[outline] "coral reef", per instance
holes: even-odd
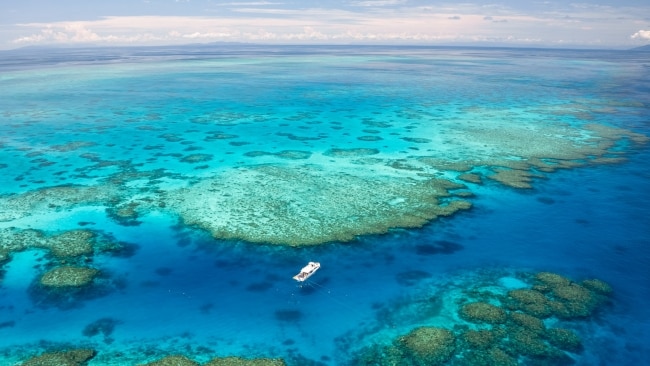
[[[583,349],[582,343],[580,337],[574,332],[568,329],[556,328],[551,328],[546,331],[545,335],[549,342],[549,343],[558,348],[569,352],[578,353],[582,351]]]
[[[251,359],[239,357],[216,357],[201,365],[204,366],[286,366],[285,362],[281,359],[261,358],[253,358]],[[144,364],[140,364],[140,366],[199,366],[201,364],[190,359],[182,355],[170,355],[157,360]]]
[[[263,156],[274,156],[282,159],[293,160],[298,160],[307,159],[311,157],[312,153],[308,151],[292,150],[284,150],[276,153],[260,151],[250,151],[243,154],[245,156],[253,158]]]
[[[171,355],[163,358],[159,360],[151,362],[145,364],[141,364],[141,366],[198,366],[200,364],[184,356],[178,355]]]
[[[81,287],[90,284],[98,273],[99,271],[93,268],[70,266],[61,266],[63,267],[58,267],[45,273],[40,279],[41,285],[48,287]]]
[[[549,300],[548,304],[554,315],[560,318],[588,317],[602,303],[611,292],[609,285],[601,281],[591,280],[587,280],[587,286],[595,287],[597,290],[593,291],[557,274],[544,272],[536,274],[535,279],[536,283],[535,288],[545,293],[545,295]]]
[[[190,154],[192,155],[188,155],[181,158],[180,161],[186,163],[193,163],[191,164],[210,161],[213,159],[213,155],[209,154]]]
[[[379,136],[373,135],[369,135],[371,136],[361,136],[357,137],[358,140],[363,141],[379,141],[383,140],[383,138]]]
[[[281,359],[260,358],[256,359],[247,359],[239,357],[225,357],[223,358],[215,358],[204,364],[203,366],[285,366],[285,362]]]
[[[540,272],[535,275],[536,285],[537,288],[542,288],[551,289],[556,287],[569,285],[571,282],[570,280],[558,274],[547,272]]]
[[[496,343],[497,339],[497,335],[493,331],[485,329],[479,330],[469,330],[461,334],[461,338],[467,345],[469,348],[476,349],[487,349],[492,347]]]
[[[520,310],[523,312],[539,318],[544,318],[548,317],[553,313],[549,303],[549,299],[544,296],[544,294],[538,291],[530,289],[517,289],[508,292],[507,297],[503,300],[505,308],[512,310]]]
[[[10,260],[10,254],[9,250],[2,248],[0,248],[0,266],[2,266],[2,265]]]
[[[344,158],[355,157],[379,154],[379,150],[372,148],[350,148],[346,149],[342,148],[333,148],[323,153],[323,155],[328,156],[340,158]]]
[[[29,359],[21,363],[20,366],[82,366],[87,365],[87,361],[93,358],[97,353],[91,349],[77,349],[73,350],[49,352]]]
[[[494,168],[495,174],[489,175],[488,178],[495,180],[505,185],[515,188],[522,188],[529,189],[533,187],[531,185],[533,174],[526,170],[507,169],[501,168]]]
[[[71,141],[64,144],[53,145],[49,147],[51,150],[59,152],[68,152],[77,150],[85,147],[89,147],[96,146],[98,143],[91,141]]]
[[[70,185],[49,187],[14,195],[0,195],[0,222],[5,221],[10,221],[33,215],[68,209],[82,205],[97,204],[108,202],[120,196],[117,186],[105,184],[104,185],[91,187]]]
[[[487,366],[500,365],[506,366],[522,364],[543,365],[573,365],[584,347],[581,338],[575,331],[557,326],[571,327],[572,322],[585,321],[601,305],[606,302],[607,294],[611,295],[611,287],[603,281],[594,279],[582,281],[582,286],[559,274],[547,272],[540,272],[535,274],[525,273],[509,274],[504,277],[489,273],[487,277],[472,277],[467,283],[455,282],[456,290],[443,286],[449,298],[462,294],[462,298],[452,301],[423,317],[419,315],[427,311],[423,304],[411,309],[409,314],[417,313],[418,317],[409,316],[408,321],[417,327],[407,334],[395,338],[391,344],[365,347],[356,352],[350,365],[435,365],[449,362],[453,365],[483,365]],[[451,329],[440,328],[434,324],[440,322],[448,326],[451,318],[456,319]],[[399,326],[399,319],[395,318],[388,322],[382,316],[380,323]],[[586,310],[576,304],[587,304],[589,312],[585,315],[576,316],[578,310]],[[507,284],[515,281],[523,288],[512,289]],[[558,308],[564,309],[571,317],[558,312]],[[442,297],[440,293],[436,293],[436,298]],[[494,286],[495,281],[502,286]]]
[[[385,366],[408,365],[410,362],[406,360],[402,352],[396,346],[387,346],[374,345],[367,347],[356,353],[348,365],[353,366]]]
[[[513,324],[524,329],[529,332],[539,335],[545,333],[545,326],[542,320],[533,316],[523,313],[513,312],[508,315]]]
[[[19,252],[31,247],[41,247],[45,245],[44,242],[45,238],[44,233],[38,230],[28,229],[21,230],[16,228],[4,228],[0,230],[0,250],[8,255],[12,252]]]
[[[49,247],[53,255],[59,258],[74,257],[85,255],[89,255],[93,253],[93,242],[95,235],[92,231],[84,230],[72,230],[53,237],[49,241]]]
[[[508,333],[509,339],[507,343],[507,350],[511,353],[526,356],[544,357],[552,351],[547,344],[543,340],[543,339],[533,332],[520,328],[512,330]]]
[[[389,82],[397,94],[415,88],[421,95],[403,105],[384,108],[382,91],[363,104],[350,103],[348,111],[330,107],[326,113],[310,103],[295,111],[252,103],[243,108],[237,103],[219,106],[190,101],[179,119],[161,112],[131,115],[117,105],[126,123],[110,125],[88,105],[80,105],[75,120],[103,120],[91,129],[85,123],[65,125],[69,132],[51,139],[34,132],[30,107],[16,103],[15,127],[5,127],[9,137],[2,145],[25,161],[0,163],[1,170],[18,182],[0,194],[0,221],[6,222],[54,212],[64,215],[75,207],[102,206],[111,218],[124,225],[138,225],[138,216],[165,206],[167,214],[178,215],[185,223],[210,231],[215,237],[287,245],[304,245],[353,240],[358,235],[384,233],[392,228],[421,226],[429,221],[470,207],[468,201],[447,202],[442,182],[451,180],[478,183],[491,179],[504,185],[524,189],[532,188],[534,178],[556,170],[595,164],[619,163],[631,145],[647,143],[648,137],[625,129],[582,121],[601,102],[578,103],[534,98],[530,103],[507,105],[482,103],[464,96],[456,103],[436,105],[418,99],[430,91],[421,86]],[[332,106],[347,100],[348,91],[334,90],[326,95],[314,91],[302,96],[319,94],[313,99]],[[38,135],[37,144],[16,145]],[[148,203],[135,204],[132,197],[147,197]],[[96,134],[106,135],[108,143],[99,143]],[[455,118],[440,118],[444,113],[454,111]],[[178,201],[185,195],[191,202],[185,206]],[[187,121],[194,124],[191,129],[180,128]],[[642,105],[625,106],[643,112]],[[562,117],[577,118],[576,123],[570,123]],[[326,205],[326,197],[340,205]],[[254,192],[247,200],[242,190]],[[599,106],[599,113],[612,113],[605,108]],[[214,217],[213,211],[222,211],[222,216]],[[54,115],[41,115],[46,122]],[[14,169],[24,163],[29,169]],[[254,152],[242,147],[255,145]],[[53,164],[62,168],[50,171]],[[314,165],[302,165],[307,160]],[[251,141],[237,141],[245,137]]]
[[[613,291],[612,287],[608,284],[600,280],[596,279],[589,279],[581,282],[582,286],[598,294],[607,296],[611,295]]]
[[[481,184],[482,182],[481,176],[477,174],[469,173],[459,174],[458,179],[459,179],[466,182],[478,184]]]
[[[279,151],[270,146],[267,151],[242,151],[236,148],[249,143],[244,141],[230,141],[233,150],[218,154],[169,152],[156,155],[145,163],[128,160],[103,160],[99,145],[76,140],[55,144],[40,151],[29,151],[30,157],[37,157],[48,151],[68,152],[83,148],[80,157],[93,163],[74,170],[81,184],[60,185],[60,181],[45,182],[41,189],[0,195],[0,221],[14,221],[33,215],[63,212],[82,206],[104,206],[110,218],[123,225],[140,225],[138,218],[153,210],[161,210],[179,216],[184,223],[210,231],[217,238],[296,246],[355,240],[358,235],[386,233],[389,229],[419,227],[431,220],[470,208],[471,203],[457,198],[471,195],[466,191],[450,198],[451,180],[479,183],[491,179],[507,186],[524,189],[532,188],[533,179],[553,170],[620,161],[618,142],[642,144],[648,141],[647,137],[628,130],[592,124],[579,127],[556,123],[539,123],[529,118],[527,124],[515,123],[501,111],[477,108],[467,108],[462,119],[436,125],[436,138],[416,120],[429,120],[429,116],[421,111],[400,112],[396,116],[401,122],[389,123],[373,119],[362,119],[360,123],[376,127],[363,133],[385,133],[378,128],[396,128],[388,135],[359,136],[363,141],[385,139],[387,148],[332,146],[313,151],[300,147]],[[202,111],[190,121],[200,124],[194,132],[203,133],[206,140],[215,143],[238,137],[227,127],[215,132],[209,126],[224,123],[229,126],[268,120],[266,114],[219,111],[206,113]],[[149,161],[155,162],[160,157],[170,157],[205,171],[198,177],[163,169],[147,170]],[[204,150],[208,147],[196,145],[182,134],[168,132],[157,135],[165,141],[191,146],[184,151]],[[278,131],[275,135],[306,143],[330,137],[322,132],[316,136],[301,136]],[[228,160],[225,155],[239,153],[243,161],[217,169],[204,162]],[[400,143],[409,142],[409,154],[390,150],[395,140]],[[283,159],[264,166],[254,159],[267,155]],[[475,122],[484,118],[483,112],[495,117],[488,126],[477,128]],[[152,125],[140,125],[142,131],[160,130],[165,128]],[[164,144],[147,145],[145,149],[164,149]],[[39,157],[38,164],[56,164]],[[299,113],[287,120],[308,118]],[[319,164],[306,165],[305,160]]]
[[[94,246],[96,243],[97,233],[89,230],[72,230],[57,234],[53,234],[49,235],[39,230],[11,228],[0,229],[0,253],[20,252],[29,249],[49,249],[53,256],[61,260],[70,260],[75,257],[92,255],[94,251]]]
[[[458,360],[455,360],[453,364],[459,366],[515,366],[519,364],[516,358],[499,348],[490,348],[486,350],[476,351],[469,351]]]
[[[423,143],[421,144],[430,143],[431,141],[431,140],[426,138],[408,137],[402,137],[401,139],[408,142],[417,143]]]
[[[436,63],[384,53],[351,57],[355,64],[320,64],[318,55],[304,63],[299,54],[291,54],[291,66],[308,65],[308,74],[279,72],[276,78],[270,70],[281,70],[274,60],[270,69],[251,55],[217,59],[218,64],[191,61],[194,68],[188,73],[184,61],[164,72],[153,67],[158,84],[171,74],[182,88],[163,88],[161,95],[153,83],[140,90],[141,66],[101,75],[71,67],[76,76],[60,88],[53,82],[52,98],[28,98],[39,94],[42,83],[18,85],[25,104],[7,97],[1,147],[7,151],[0,167],[5,179],[0,198],[0,219],[7,227],[72,226],[72,219],[94,220],[105,208],[109,218],[122,225],[137,225],[140,218],[156,223],[161,210],[184,224],[208,231],[217,238],[247,241],[298,246],[353,240],[358,236],[421,226],[429,221],[470,207],[449,181],[495,184],[529,190],[544,173],[593,164],[620,163],[632,143],[647,143],[647,137],[622,129],[587,123],[587,119],[617,125],[647,128],[636,117],[646,115],[648,105],[640,101],[628,102],[615,89],[619,82],[596,82],[587,93],[566,86],[578,85],[560,74],[531,89],[537,79],[516,72],[509,60],[494,74],[461,72],[445,75],[446,65],[471,65],[468,52],[454,62],[450,57]],[[580,348],[578,334],[545,327],[572,327],[573,322],[590,320],[613,292],[610,286],[598,280],[574,281],[547,272],[525,289],[488,288],[448,301],[456,306],[445,315],[447,303],[416,314],[421,323],[396,324],[391,334],[404,334],[419,326],[448,326],[457,339],[455,354],[463,359],[490,364],[526,363],[532,357],[557,360],[553,347],[568,351]],[[134,247],[106,243],[99,233],[83,230],[55,235],[35,230],[23,230],[7,240],[0,233],[0,265],[6,264],[17,251],[34,250],[35,271],[51,270],[33,282],[42,291],[68,298],[92,292],[108,271],[90,268],[106,261],[95,258],[103,254],[129,255]],[[401,293],[424,287],[439,273],[437,267],[394,267]],[[462,249],[452,244],[419,242],[409,246],[424,264],[440,258],[425,257]],[[288,328],[313,316],[290,308],[274,314]],[[386,348],[385,358],[398,364],[400,355],[418,356],[398,342]],[[83,330],[84,334],[111,334],[113,323],[100,319]],[[116,85],[106,81],[117,75],[128,89],[140,92],[115,99]],[[494,75],[507,77],[510,86],[524,85],[526,90],[494,90]],[[251,291],[267,291],[269,285],[261,278],[252,283],[231,284]],[[242,83],[243,70],[264,77],[250,84]],[[130,228],[118,228],[119,237],[141,238]],[[353,79],[331,77],[348,69]],[[68,97],[87,89],[89,99]],[[56,80],[46,71],[34,80]],[[203,74],[215,83],[199,86]],[[128,271],[110,261],[105,268]],[[65,126],[65,131],[49,131],[48,126]],[[445,222],[441,230],[457,231]],[[66,76],[64,68],[57,68],[56,74]],[[171,281],[184,276],[154,279]],[[468,84],[453,84],[458,80],[469,80]],[[190,89],[192,98],[182,97]],[[224,310],[215,305],[214,314]]]
[[[421,366],[430,365],[442,365],[447,363],[453,356],[456,346],[456,339],[452,332],[442,328],[424,326],[412,330],[407,334],[396,339],[389,345],[374,345],[364,348],[355,354],[349,365],[385,366],[396,365]]]
[[[43,256],[47,262],[42,267],[49,270],[33,281],[28,290],[31,299],[40,307],[54,306],[65,309],[80,306],[80,300],[94,298],[106,295],[124,284],[119,278],[110,279],[107,273],[102,273],[97,269],[88,267],[96,255],[109,255],[117,257],[129,257],[138,249],[136,245],[118,241],[113,237],[103,232],[83,229],[72,230],[59,233],[51,233],[30,229],[6,228],[0,230],[0,266],[10,261],[12,253],[30,250],[42,250],[49,251],[49,255]],[[0,276],[4,273],[0,269]]]
[[[83,306],[84,301],[105,296],[122,287],[126,284],[122,278],[110,278],[104,273],[92,268],[65,266],[66,267],[73,267],[60,270],[54,269],[32,282],[27,291],[31,300],[36,307],[43,308],[56,307],[60,309],[67,310]],[[50,275],[55,278],[49,278]]]
[[[262,165],[245,169],[232,170],[217,177],[203,180],[187,188],[168,193],[164,199],[167,208],[179,214],[185,224],[206,229],[219,239],[243,239],[250,242],[291,245],[311,245],[334,241],[349,241],[362,234],[383,233],[394,227],[419,227],[439,216],[446,216],[470,207],[469,202],[457,200],[442,203],[440,197],[449,197],[448,188],[459,186],[442,179],[415,180],[404,178],[362,177],[341,173],[323,172],[314,167],[307,166],[286,168],[277,166]]]
[[[141,222],[137,220],[139,216],[138,210],[138,206],[140,206],[142,202],[133,201],[128,202],[123,202],[114,206],[106,208],[106,212],[109,217],[121,225],[126,226],[138,226]]]
[[[462,306],[459,313],[462,318],[470,322],[475,323],[501,324],[506,322],[507,318],[507,315],[505,311],[499,307],[485,302],[474,302]]]
[[[283,150],[273,155],[283,159],[295,160],[308,159],[312,154],[313,153],[307,151],[291,150]]]
[[[398,339],[398,345],[413,361],[414,365],[437,365],[442,364],[450,359],[454,352],[455,348],[455,338],[452,332],[445,329],[433,327],[421,327],[415,329],[408,334]]]

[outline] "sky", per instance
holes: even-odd
[[[630,48],[650,44],[650,0],[589,0],[580,2],[509,0],[470,0],[466,1],[410,0],[245,0],[237,1],[185,0],[0,0],[0,49],[12,49],[26,46],[75,45],[162,45],[217,42],[239,42],[285,44],[380,44],[463,45],[580,48]]]

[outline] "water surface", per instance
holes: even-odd
[[[562,351],[562,361],[583,364],[642,364],[650,359],[646,331],[650,315],[643,302],[650,294],[648,239],[648,106],[650,102],[647,54],[631,52],[385,47],[214,47],[57,50],[47,54],[29,49],[3,52],[0,77],[0,260],[2,264],[0,342],[6,362],[15,363],[46,351],[84,347],[98,351],[90,365],[143,363],[180,353],[201,363],[218,356],[283,358],[288,365],[356,364],[370,346],[388,346],[421,325],[453,330],[458,343],[448,363],[460,364],[469,357],[461,335],[468,330],[490,328],[458,316],[463,304],[506,293],[518,286],[533,286],[535,272],[555,272],[576,282],[596,278],[611,284],[614,294],[589,316],[544,319],[545,326],[571,329],[582,338],[582,352]],[[43,285],[46,273],[69,267],[94,270],[88,284]],[[290,278],[311,259],[321,262],[322,269],[303,285]],[[510,350],[504,341],[511,358],[525,364],[535,361],[557,364],[558,358],[533,357]]]

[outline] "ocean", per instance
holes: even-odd
[[[183,357],[183,364],[237,364],[302,365],[638,365],[650,363],[650,176],[650,53],[629,51],[367,46],[272,46],[223,44],[169,47],[20,49],[0,52],[0,365],[30,365],[48,359],[63,365],[161,365]],[[303,283],[291,279],[310,261],[320,262],[321,268]],[[89,350],[85,356],[71,357],[74,351]]]

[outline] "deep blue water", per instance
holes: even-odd
[[[650,178],[648,145],[616,137],[612,149],[626,160],[608,165],[573,156],[573,144],[591,123],[649,135],[650,78],[648,54],[629,52],[433,48],[239,47],[60,50],[44,55],[42,50],[19,50],[0,53],[0,199],[0,229],[39,230],[49,236],[75,229],[92,230],[105,239],[127,247],[116,255],[96,249],[85,264],[102,272],[90,287],[68,293],[45,291],[37,282],[45,271],[64,264],[46,249],[30,247],[10,252],[0,283],[0,354],[8,365],[48,350],[90,346],[99,352],[89,365],[144,363],[171,354],[184,354],[202,363],[215,356],[282,357],[289,365],[349,365],[364,346],[389,343],[422,324],[448,328],[465,324],[452,308],[468,287],[503,287],[504,279],[548,270],[576,281],[597,277],[614,287],[612,301],[590,317],[558,322],[582,336],[584,352],[569,355],[579,365],[605,364],[636,365],[650,363],[650,311],[646,305],[650,294]],[[422,228],[392,230],[384,234],[360,235],[356,240],[300,247],[217,239],[210,235],[211,226],[188,226],[166,195],[205,180],[261,165],[291,169],[305,164],[327,176],[377,174],[395,180],[443,177],[466,185],[473,208],[431,221]],[[458,181],[456,170],[388,169],[393,162],[413,164],[423,156],[474,165],[474,171],[564,149],[584,165],[542,174],[529,189],[517,189],[484,178],[482,185]],[[261,225],[275,225],[265,209],[275,200],[256,202],[265,195],[256,191],[243,194],[235,207],[214,206],[202,213],[214,221],[223,218],[215,213],[241,207]],[[323,267],[304,285],[290,279],[309,260],[318,260]],[[378,149],[376,154],[342,158],[326,154],[330,148]],[[139,215],[121,220],[110,210],[132,201]],[[91,197],[75,200],[80,194],[51,187],[98,187]],[[83,334],[90,323],[107,318],[105,333]],[[234,183],[205,195],[237,194]],[[283,151],[302,151],[299,159],[281,158]],[[431,314],[431,297],[445,305]],[[310,188],[296,180],[295,192]],[[143,197],[167,207],[136,201]],[[553,136],[538,144],[536,137]],[[520,146],[515,139],[531,139]],[[12,234],[3,234],[4,246]],[[559,324],[550,318],[547,327]]]

